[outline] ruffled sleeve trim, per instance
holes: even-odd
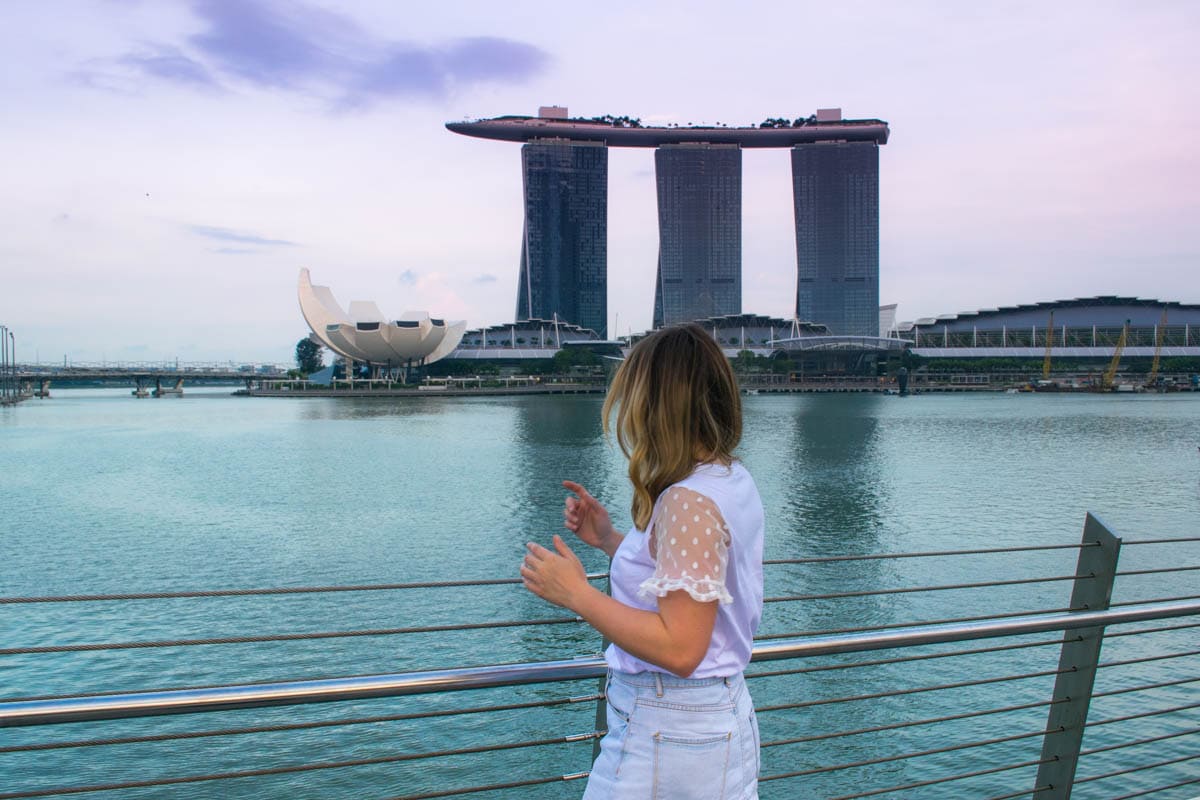
[[[683,577],[673,579],[655,576],[644,581],[638,588],[638,596],[645,598],[653,596],[661,598],[673,591],[684,590],[697,602],[708,602],[717,601],[724,605],[732,604],[733,600],[723,582],[710,579]]]
[[[652,522],[648,545],[655,562],[655,573],[638,587],[639,597],[663,597],[672,591],[685,590],[695,601],[731,604],[733,599],[726,587],[726,575],[730,534],[718,507],[710,498],[684,487],[672,486],[662,494]]]

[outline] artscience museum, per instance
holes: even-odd
[[[448,321],[430,317],[426,311],[406,311],[394,320],[386,318],[374,302],[354,301],[344,311],[328,287],[312,285],[309,269],[300,269],[298,297],[302,314],[317,340],[334,352],[350,360],[389,370],[417,366],[434,362],[447,356],[458,346],[466,329],[465,321]]]

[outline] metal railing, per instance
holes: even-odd
[[[1118,571],[1119,541],[1090,516],[1080,544],[772,560],[767,567],[885,564],[936,559],[1079,553],[1074,574],[820,592],[782,593],[769,598],[768,612],[811,604],[875,602],[882,593],[897,597],[1070,584],[1071,596],[1063,608],[989,613],[906,624],[844,625],[810,634],[767,630],[758,638],[748,675],[763,735],[762,796],[854,797],[912,796],[1067,798],[1073,786],[1087,786],[1087,797],[1183,797],[1172,793],[1198,783],[1200,684],[1195,632],[1200,625],[1200,597],[1139,598],[1110,603],[1115,580],[1142,581],[1186,576],[1200,566],[1181,563]],[[603,725],[589,718],[602,704],[603,660],[593,655],[577,659],[148,691],[12,698],[0,701],[0,726],[10,729],[0,747],[0,776],[28,768],[19,760],[63,756],[37,780],[0,782],[0,800],[120,790],[130,794],[173,786],[246,786],[252,780],[317,780],[318,774],[353,781],[355,797],[533,796],[577,796]],[[73,783],[53,779],[74,752],[105,748],[199,745],[226,741],[214,772],[148,777],[142,768]],[[411,633],[581,625],[571,617],[255,636],[7,647],[0,654],[23,658],[125,649],[278,642],[304,637],[396,636]],[[0,606],[510,586],[518,581],[494,580],[343,586],[2,598]],[[392,734],[352,741],[353,756],[247,767],[241,742],[383,728]],[[260,708],[266,719],[199,731],[176,724],[201,711],[238,716]],[[151,715],[154,726],[68,739],[69,724],[130,726]],[[337,709],[351,706],[351,716],[278,717],[279,710]],[[1123,544],[1189,546],[1196,538],[1134,540]],[[455,706],[464,689],[487,702]],[[185,763],[199,763],[206,751],[198,750]],[[1100,658],[1101,643],[1116,651]],[[387,713],[365,713],[379,703]],[[32,736],[19,742],[18,727]]]

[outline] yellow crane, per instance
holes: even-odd
[[[1046,343],[1042,374],[1043,381],[1048,380],[1051,372],[1051,354],[1054,330],[1053,325],[1054,316],[1053,311],[1050,311],[1046,332]]]
[[[1115,376],[1117,371],[1122,353],[1127,341],[1129,326],[1129,320],[1126,320],[1115,348],[1113,357],[1108,368],[1103,372],[1101,387],[1103,391],[1110,391],[1113,389]]]
[[[1151,388],[1155,385],[1158,375],[1161,351],[1163,346],[1165,335],[1165,330],[1167,323],[1167,309],[1164,307],[1161,319],[1156,332],[1156,339],[1155,350],[1150,371],[1147,382],[1147,388]]]

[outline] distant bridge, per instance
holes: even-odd
[[[136,387],[133,394],[140,397],[174,395],[182,394],[184,381],[195,384],[241,382],[248,383],[266,378],[281,378],[286,376],[289,366],[271,363],[151,362],[119,362],[115,363],[71,363],[62,365],[28,364],[15,366],[16,379],[25,392],[42,398],[49,397],[51,383],[68,384],[93,383],[98,382],[131,384]],[[146,388],[152,383],[153,389]]]

